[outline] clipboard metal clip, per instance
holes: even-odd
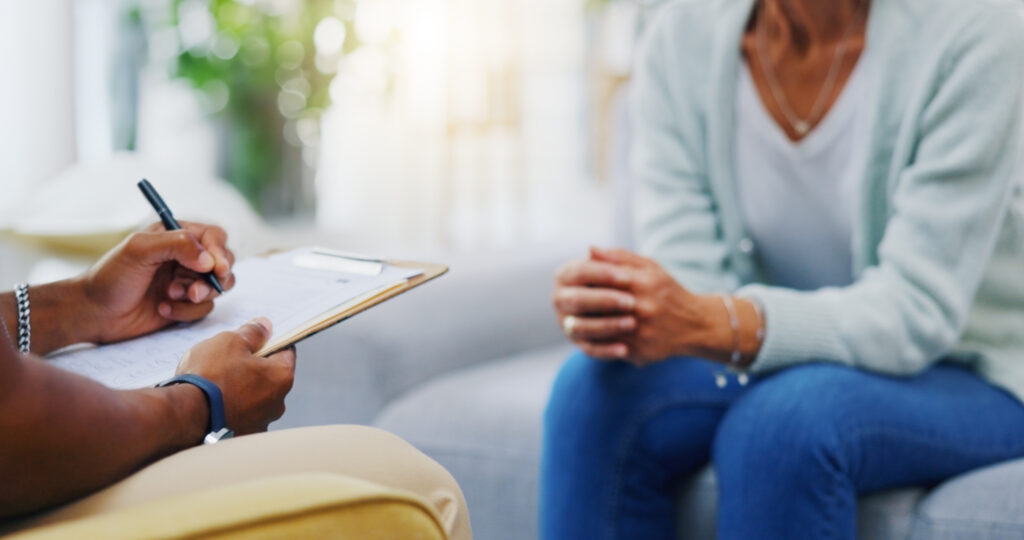
[[[335,271],[335,272],[373,276],[379,275],[383,272],[386,262],[383,260],[356,254],[317,247],[297,255],[292,259],[295,266],[317,270]]]

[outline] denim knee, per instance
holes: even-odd
[[[695,403],[720,404],[730,402],[738,392],[736,388],[721,389],[716,386],[713,368],[708,361],[691,358],[673,358],[641,368],[619,361],[596,360],[578,351],[568,357],[555,380],[545,415],[545,422],[549,427],[564,424],[570,427],[579,426],[579,422],[631,417],[641,411],[645,411],[664,402],[689,400]]]
[[[853,538],[856,533],[856,495],[850,472],[857,462],[856,445],[845,439],[851,427],[845,423],[854,407],[861,406],[842,391],[841,384],[849,384],[847,367],[820,364],[795,367],[760,382],[732,406],[720,424],[713,443],[712,456],[719,484],[718,533],[720,538]]]
[[[577,428],[584,422],[606,416],[609,407],[621,405],[621,400],[609,394],[615,391],[605,382],[614,378],[616,372],[630,366],[592,359],[580,351],[576,351],[567,358],[555,379],[545,412],[544,420],[546,428],[558,430],[562,428]]]
[[[670,538],[674,520],[673,496],[679,479],[707,462],[710,445],[718,420],[739,391],[738,387],[723,389],[716,386],[714,373],[707,361],[690,358],[674,358],[641,369],[624,362],[604,362],[577,352],[567,359],[555,381],[545,415],[544,436],[541,470],[541,521],[543,538]]]
[[[746,483],[760,479],[798,483],[802,481],[819,482],[822,474],[838,479],[842,478],[854,457],[844,441],[844,433],[849,428],[843,424],[850,408],[859,406],[846,399],[843,393],[827,383],[837,373],[850,368],[828,365],[808,365],[794,368],[762,381],[732,406],[720,425],[714,442],[713,457],[720,480],[726,484],[733,480]]]

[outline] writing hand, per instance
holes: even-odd
[[[212,311],[217,294],[201,276],[212,270],[227,291],[234,286],[234,277],[231,271],[235,255],[226,247],[227,235],[221,227],[181,221],[181,231],[167,231],[158,223],[130,236],[106,255],[77,281],[82,290],[92,327],[90,341],[101,343],[118,341],[149,333],[176,322],[188,322],[200,319]]]

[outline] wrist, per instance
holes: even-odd
[[[688,342],[686,354],[727,362],[734,347],[734,335],[730,323],[728,311],[719,295],[699,295],[698,299],[699,311],[702,315],[702,323],[691,331],[686,333]]]
[[[208,420],[205,397],[199,389],[184,384],[162,388],[148,388],[121,392],[125,404],[132,409],[131,417],[134,434],[133,439],[137,441],[148,441],[143,445],[149,449],[146,460],[152,461],[197,445],[203,440]]]
[[[766,332],[763,310],[756,300],[739,297],[736,300],[737,311],[740,322],[741,331],[739,337],[740,346],[743,357],[742,366],[747,369],[755,362],[760,352]]]
[[[70,290],[69,296],[74,300],[72,310],[79,316],[75,326],[80,329],[76,332],[76,342],[93,343],[100,344],[104,342],[103,335],[103,330],[110,327],[107,315],[101,302],[97,301],[94,292],[90,290],[89,278],[81,276],[67,281],[67,285]]]
[[[107,323],[103,317],[103,313],[98,304],[90,298],[84,278],[76,278],[59,283],[64,287],[64,300],[61,311],[62,318],[69,322],[65,326],[69,327],[69,344],[78,343],[99,343],[101,331]]]
[[[28,292],[32,333],[31,338],[31,352],[37,354],[45,354],[72,344],[91,340],[99,323],[93,311],[92,304],[86,300],[78,280],[66,280],[47,284],[29,287]],[[7,321],[11,335],[17,337],[17,309],[13,294],[3,294],[4,317]]]
[[[704,315],[704,323],[701,328],[692,333],[693,342],[690,348],[692,354],[744,369],[750,366],[755,361],[761,347],[761,336],[763,331],[761,318],[750,300],[731,296],[734,314],[730,312],[722,295],[706,295],[700,297],[701,311]],[[739,362],[732,364],[735,352],[739,352]],[[733,315],[737,318],[735,328],[732,319]]]
[[[158,384],[157,387],[163,387],[184,384],[191,385],[199,389],[204,395],[209,411],[207,427],[207,435],[204,439],[204,443],[211,444],[218,442],[223,439],[232,437],[235,433],[227,425],[222,392],[216,383],[200,375],[189,373],[181,373]]]
[[[172,451],[197,445],[202,442],[206,434],[209,421],[209,408],[204,393],[197,387],[187,384],[178,384],[156,389],[163,396],[167,410],[166,418],[173,419],[174,427],[170,432],[174,435],[170,443]]]

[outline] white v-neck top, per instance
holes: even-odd
[[[858,186],[851,172],[851,158],[862,106],[861,69],[855,68],[838,98],[815,128],[798,142],[791,141],[765,108],[746,66],[741,69],[736,96],[736,117],[734,168],[737,179],[740,208],[758,261],[770,284],[795,289],[812,290],[827,286],[849,285],[853,279],[852,246],[851,242],[854,199]]]

